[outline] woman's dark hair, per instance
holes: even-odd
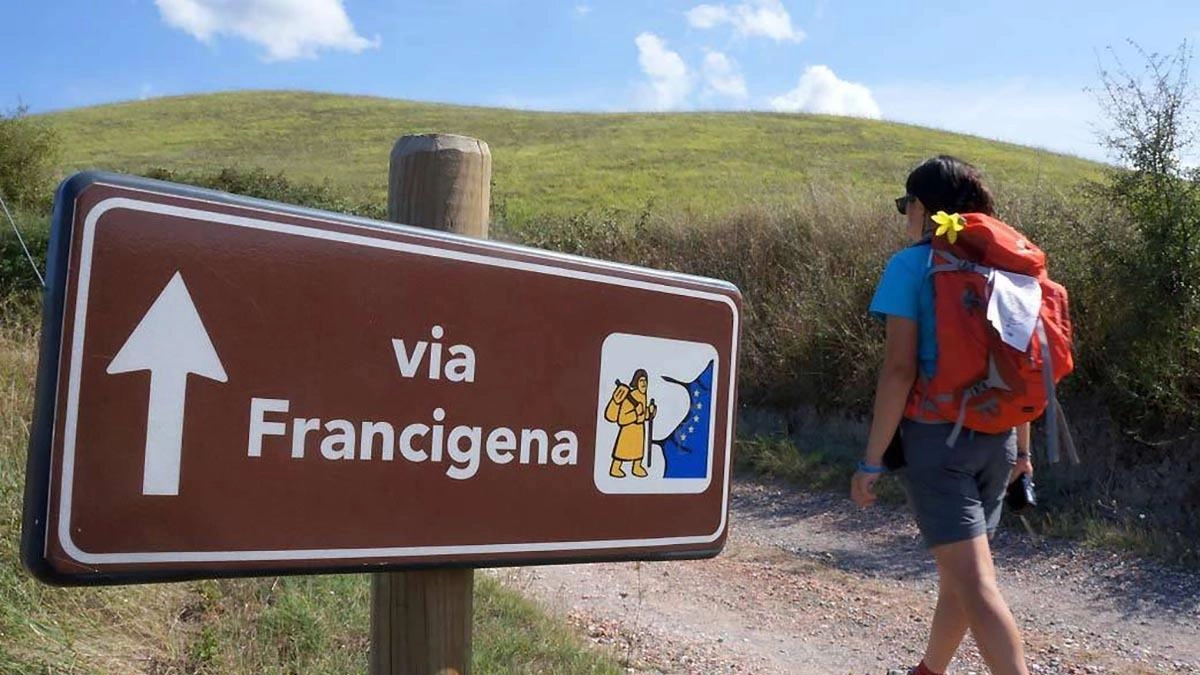
[[[948,155],[940,155],[925,161],[911,171],[906,181],[906,192],[920,200],[928,212],[966,213],[972,212],[995,216],[994,198],[984,185],[977,169],[968,163]]]
[[[644,378],[648,380],[648,375],[646,369],[637,369],[634,373],[632,378],[630,381],[630,386],[635,389],[637,385],[637,380],[640,378]]]

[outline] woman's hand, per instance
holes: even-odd
[[[858,471],[852,476],[851,489],[851,498],[855,503],[861,507],[867,507],[873,505],[877,498],[874,489],[874,485],[882,474],[880,473],[867,473],[862,471]]]
[[[1030,453],[1031,443],[1031,426],[1029,421],[1017,426],[1015,430],[1017,438],[1016,442],[1017,452],[1016,461],[1010,472],[1008,482],[1009,486],[1024,473],[1032,478],[1033,472]]]
[[[1016,462],[1010,472],[1010,476],[1007,482],[1010,484],[1023,474],[1029,475],[1032,479],[1033,473],[1033,469],[1029,453],[1019,453]]]

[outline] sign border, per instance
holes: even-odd
[[[319,573],[325,571],[416,569],[435,566],[505,566],[523,564],[521,560],[470,562],[435,560],[439,557],[577,551],[591,554],[578,559],[536,560],[537,565],[605,559],[623,560],[696,558],[715,555],[721,549],[671,552],[637,551],[660,546],[708,545],[722,538],[727,529],[736,405],[736,381],[740,323],[739,291],[725,282],[601,261],[443,233],[114,174],[87,172],[68,177],[59,187],[53,215],[35,413],[28,459],[22,557],[27,567],[38,577],[53,583],[119,583],[131,580],[161,580],[205,577]],[[270,550],[260,551],[181,551],[90,553],[79,548],[70,537],[76,423],[93,242],[100,217],[108,211],[122,208],[164,214],[191,220],[384,249],[681,295],[723,303],[732,314],[730,392],[727,414],[725,470],[720,523],[712,534],[642,539],[585,540],[472,545]],[[59,375],[63,366],[68,367],[61,477],[58,487],[58,541],[64,552],[84,568],[93,565],[311,562],[342,563],[328,568],[168,571],[147,570],[115,573],[67,574],[52,567],[47,559],[52,455],[55,437]],[[353,233],[125,197],[106,197],[86,214],[74,298],[74,325],[71,335],[71,364],[62,363],[66,292],[78,196],[94,184],[307,220],[357,231]],[[447,249],[378,236],[387,231],[427,241],[460,244]],[[429,562],[381,562],[396,557],[422,557]],[[514,259],[492,254],[488,250],[518,254]],[[572,267],[554,267],[546,262],[572,262]],[[683,282],[699,288],[672,285],[663,282]],[[380,564],[362,563],[361,559],[381,559]],[[606,557],[603,551],[615,549],[625,550]],[[652,279],[624,277],[619,272]]]

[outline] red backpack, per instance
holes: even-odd
[[[1055,384],[1073,370],[1072,333],[1066,288],[1048,278],[1045,253],[1012,227],[992,217],[977,213],[949,215],[940,212],[937,221],[947,223],[933,239],[928,273],[933,275],[937,349],[936,372],[931,378],[921,374],[910,395],[904,415],[917,420],[956,424],[946,444],[953,446],[963,427],[983,433],[1000,433],[1046,414],[1049,461],[1057,462],[1060,433],[1073,462],[1079,461],[1055,392]],[[1023,302],[1032,311],[1024,322],[1004,323],[1004,336],[988,318],[989,304],[997,293],[996,303],[1013,306],[1012,297]],[[1040,307],[1033,305],[1040,289]],[[1018,286],[1026,290],[1014,295]]]

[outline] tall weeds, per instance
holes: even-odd
[[[833,187],[806,190],[805,198],[790,208],[744,208],[722,217],[690,222],[669,214],[646,214],[624,220],[602,213],[495,228],[498,235],[528,245],[730,280],[745,296],[738,396],[744,405],[790,411],[800,409],[865,416],[869,413],[883,342],[882,326],[865,311],[888,257],[905,245],[902,219],[887,205],[866,204]],[[1157,330],[1168,338],[1147,342],[1145,315],[1179,298],[1154,298],[1138,273],[1150,264],[1138,257],[1141,236],[1124,211],[1097,197],[1093,186],[1003,186],[999,214],[1047,250],[1051,275],[1069,288],[1075,332],[1076,371],[1059,390],[1086,458],[1083,468],[1043,470],[1039,476],[1050,500],[1083,514],[1176,533],[1200,531],[1200,444],[1191,424],[1200,408],[1200,300],[1192,299],[1191,313],[1171,313],[1174,322]]]
[[[536,247],[728,280],[740,288],[744,296],[738,395],[743,405],[787,411],[799,409],[864,416],[869,412],[883,341],[882,326],[865,313],[878,278],[890,255],[904,246],[903,222],[888,203],[868,203],[849,188],[814,183],[800,188],[790,206],[744,206],[725,215],[696,218],[649,210],[632,216],[593,210],[567,218],[522,218],[520,224],[495,222],[492,237]],[[1144,258],[1143,234],[1131,222],[1127,212],[1086,185],[998,185],[1000,215],[1048,251],[1051,275],[1070,289],[1077,370],[1060,391],[1081,441],[1087,465],[1068,474],[1042,473],[1043,483],[1068,500],[1088,507],[1103,502],[1103,513],[1141,514],[1143,509],[1162,515],[1157,527],[1200,532],[1200,442],[1194,432],[1200,393],[1200,297],[1158,298],[1140,273],[1154,266]],[[159,175],[271,199],[378,216],[380,205],[347,203],[327,186],[299,186],[278,175],[229,169],[213,174],[179,176],[165,171]],[[0,288],[11,291],[2,313],[5,323],[28,321],[29,275],[18,250],[0,234]],[[1147,340],[1145,317],[1169,302],[1168,323],[1156,326],[1153,341]],[[36,246],[44,246],[44,228],[34,228]]]

